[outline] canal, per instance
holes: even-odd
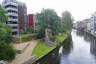
[[[71,36],[63,42],[62,46],[59,47],[54,50],[54,51],[47,55],[43,58],[37,61],[36,64],[96,64],[96,38],[92,36],[87,33],[75,30],[72,30]]]

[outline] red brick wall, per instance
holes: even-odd
[[[33,27],[34,22],[33,17],[34,15],[33,14],[29,14],[28,17],[28,25],[29,27]]]

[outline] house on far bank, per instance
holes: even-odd
[[[92,29],[91,31],[92,33],[96,33],[96,12],[94,12],[91,16],[90,20]]]
[[[84,29],[85,25],[83,21],[77,21],[76,24],[76,29],[80,30]]]
[[[74,24],[75,28],[80,30],[83,29],[88,31],[93,34],[96,34],[96,12],[94,12],[91,16],[90,18],[82,20],[83,21],[78,21]]]

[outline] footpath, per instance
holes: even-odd
[[[25,44],[25,46],[27,42],[28,44],[29,44],[27,48],[26,46],[26,48],[22,53],[18,54],[17,54],[16,58],[12,61],[7,64],[21,64],[19,63],[30,57],[31,55],[32,57],[32,51],[36,45],[39,41],[40,40],[33,40],[35,41],[26,42]],[[20,48],[24,47],[24,43],[20,44],[17,44],[16,47],[18,46]]]

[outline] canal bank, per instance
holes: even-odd
[[[37,44],[36,48],[35,47],[33,52],[32,55],[35,55],[36,56],[36,60],[33,62],[33,64],[37,64],[38,61],[45,57],[49,54],[54,51],[55,49],[61,46],[63,41],[65,41],[69,36],[68,34],[62,34],[61,36],[57,36],[55,37],[56,42],[59,42],[57,43],[59,45],[51,47],[50,46],[46,45],[44,41]],[[42,45],[41,43],[43,43]],[[46,51],[47,49],[48,51]],[[49,48],[49,50],[48,49]],[[41,45],[40,44],[41,44]],[[40,46],[41,46],[41,47]],[[43,48],[42,48],[43,47]],[[45,52],[44,51],[45,51]],[[40,52],[40,53],[39,53]],[[42,52],[42,53],[41,52]],[[39,54],[38,53],[39,53]],[[41,54],[40,53],[41,53]],[[38,55],[39,55],[39,56]]]
[[[93,36],[94,37],[96,37],[96,34],[94,34],[90,32],[87,30],[82,30],[85,32]]]

